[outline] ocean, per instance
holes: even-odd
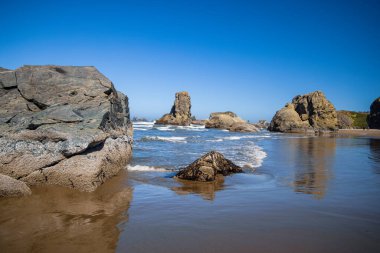
[[[293,252],[380,252],[380,139],[364,137],[310,136],[262,131],[255,133],[235,133],[192,125],[188,127],[156,126],[149,122],[136,122],[134,126],[134,140],[133,159],[127,167],[92,193],[81,193],[70,189],[54,186],[32,187],[33,194],[28,198],[0,200],[0,248],[2,252],[169,252]],[[243,168],[245,173],[228,176],[210,183],[179,181],[173,178],[177,171],[211,150],[219,151],[226,157]]]

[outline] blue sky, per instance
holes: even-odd
[[[13,69],[26,64],[87,65],[95,66],[104,74],[113,81],[117,88],[129,96],[132,116],[143,116],[155,118],[169,111],[174,99],[175,91],[189,90],[192,100],[192,113],[199,118],[207,118],[210,112],[230,110],[249,120],[270,119],[276,111],[296,95],[322,89],[337,109],[366,111],[374,99],[380,95],[380,1],[194,1],[8,1],[1,0],[0,66]]]

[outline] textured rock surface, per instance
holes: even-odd
[[[239,173],[243,172],[241,168],[233,163],[229,160],[225,158],[221,153],[215,151],[211,151],[178,172],[176,176],[177,178],[182,179],[198,181],[214,181],[218,173],[224,176],[228,175],[232,173]]]
[[[156,124],[177,125],[181,125],[186,126],[190,125],[191,121],[192,121],[191,116],[191,101],[188,92],[178,92],[175,96],[175,101],[173,106],[169,114],[167,114],[163,115],[160,119],[156,120]]]
[[[376,129],[380,129],[380,96],[379,98],[375,99],[371,105],[370,108],[370,113],[368,116],[367,120],[369,128]]]
[[[70,187],[85,191],[91,191],[101,184],[108,178],[116,174],[128,161],[131,156],[132,128],[129,117],[128,98],[123,94],[116,91],[111,82],[94,67],[50,66],[25,66],[13,71],[0,71],[0,172],[12,177],[26,182],[30,185],[41,184],[56,184]]]
[[[256,132],[259,130],[252,124],[248,123],[244,120],[239,117],[235,114],[235,113],[227,111],[229,112],[219,112],[211,113],[209,118],[210,119],[206,121],[205,126],[207,128],[211,128],[224,129],[235,132]]]
[[[288,103],[285,107],[278,111],[277,111],[270,124],[269,130],[273,131],[288,132],[300,132],[310,130],[336,130],[338,125],[336,112],[332,103],[328,101],[322,92],[318,91],[303,95],[299,95],[293,98],[292,103]]]
[[[0,174],[0,197],[16,197],[28,195],[32,194],[30,189],[24,182],[20,181],[8,176]]]

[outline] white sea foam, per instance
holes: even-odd
[[[175,129],[169,126],[163,126],[161,127],[153,127],[156,129],[162,131],[175,131]]]
[[[224,140],[221,138],[217,138],[219,139],[207,140],[205,141],[207,142],[221,142]]]
[[[172,137],[154,136],[146,136],[142,138],[141,141],[162,141],[167,142],[182,143],[186,143],[187,141],[186,142],[187,137]]]
[[[160,172],[164,172],[169,170],[162,168],[151,167],[153,166],[136,165],[134,166],[128,165],[127,168],[128,171],[145,171]]]
[[[248,159],[248,163],[244,164],[254,168],[261,167],[264,159],[267,157],[267,153],[260,147],[256,145],[247,145],[245,148],[244,154]]]

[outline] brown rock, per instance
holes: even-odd
[[[192,119],[191,118],[191,101],[188,92],[178,92],[175,96],[175,101],[173,106],[169,114],[166,114],[156,121],[156,124],[175,125],[187,126],[191,124]]]
[[[198,159],[186,167],[182,169],[177,173],[176,178],[182,179],[205,182],[206,181],[214,181],[218,173],[224,176],[228,175],[232,173],[239,173],[243,172],[241,168],[233,163],[229,160],[225,158],[221,153],[215,151],[211,151]]]
[[[31,191],[29,187],[23,182],[2,174],[0,174],[0,197],[17,197],[29,195],[31,194]]]
[[[252,124],[250,124],[236,115],[235,113],[228,111],[226,112],[221,112],[211,113],[208,121],[206,121],[205,126],[207,128],[211,128],[224,129],[235,132],[256,132],[259,130]]]
[[[292,103],[287,105],[275,114],[269,127],[269,131],[292,132],[300,132],[310,130],[336,130],[338,125],[336,112],[334,106],[327,100],[322,92],[317,91],[304,95],[300,95],[293,98]]]

